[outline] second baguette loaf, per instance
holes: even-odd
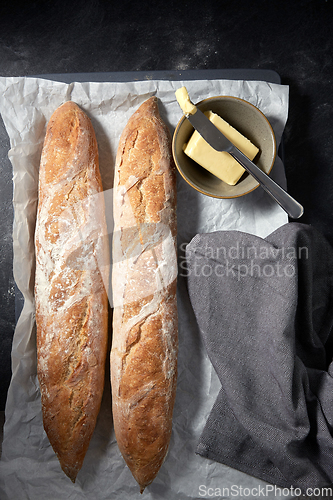
[[[129,120],[120,139],[116,162],[114,190],[114,222],[112,287],[114,304],[112,349],[111,354],[111,377],[114,426],[118,445],[123,456],[142,492],[155,478],[166,456],[172,429],[172,418],[176,387],[177,369],[177,319],[176,286],[177,267],[176,254],[176,195],[175,170],[171,152],[169,132],[159,115],[157,99],[153,97],[142,104]]]
[[[35,234],[36,264],[35,291],[37,334],[38,376],[40,386],[44,428],[63,469],[73,483],[82,465],[95,425],[103,392],[108,330],[108,301],[106,289],[108,282],[108,263],[109,255],[102,185],[99,169],[97,144],[92,124],[84,112],[74,102],[66,102],[55,111],[48,124],[40,163],[38,211]]]

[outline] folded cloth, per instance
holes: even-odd
[[[202,433],[196,451],[200,455],[219,462],[281,487],[315,488],[330,485],[333,480],[333,249],[322,235],[310,226],[298,223],[288,223],[264,239],[236,231],[223,231],[195,236],[186,248],[188,292],[205,347],[222,386]]]

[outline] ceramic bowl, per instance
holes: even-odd
[[[273,130],[268,120],[260,110],[245,100],[229,96],[216,96],[204,100],[197,104],[201,111],[211,110],[220,116],[258,147],[259,152],[254,161],[267,175],[271,172],[276,156],[276,142]],[[195,162],[184,153],[183,148],[190,138],[194,129],[184,115],[180,120],[173,135],[172,146],[173,155],[177,169],[188,184],[198,191],[209,196],[219,198],[232,198],[242,196],[256,189],[260,185],[252,176],[245,172],[236,185],[232,186],[222,181]]]

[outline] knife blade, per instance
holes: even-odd
[[[303,207],[280,186],[245,155],[220,131],[197,106],[194,112],[184,114],[191,124],[211,147],[218,151],[223,151],[227,152],[236,159],[250,175],[252,175],[262,187],[288,214],[291,218],[296,219],[302,216],[304,212]]]

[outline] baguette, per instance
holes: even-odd
[[[37,336],[37,369],[40,388],[44,429],[66,475],[74,482],[83,462],[95,425],[103,393],[108,331],[108,301],[106,289],[108,281],[108,261],[109,255],[104,203],[98,159],[98,148],[92,124],[84,112],[74,102],[66,102],[54,112],[48,124],[40,162],[38,208],[35,235],[36,268],[35,281],[35,293]]]
[[[141,491],[154,480],[165,458],[168,449],[172,427],[172,416],[176,390],[178,341],[176,291],[177,262],[176,257],[176,188],[175,167],[172,159],[169,132],[159,115],[157,98],[153,97],[143,103],[129,120],[121,136],[116,159],[114,187],[114,222],[112,286],[114,307],[113,318],[113,333],[111,355],[111,372],[112,404],[115,434],[119,448]]]

